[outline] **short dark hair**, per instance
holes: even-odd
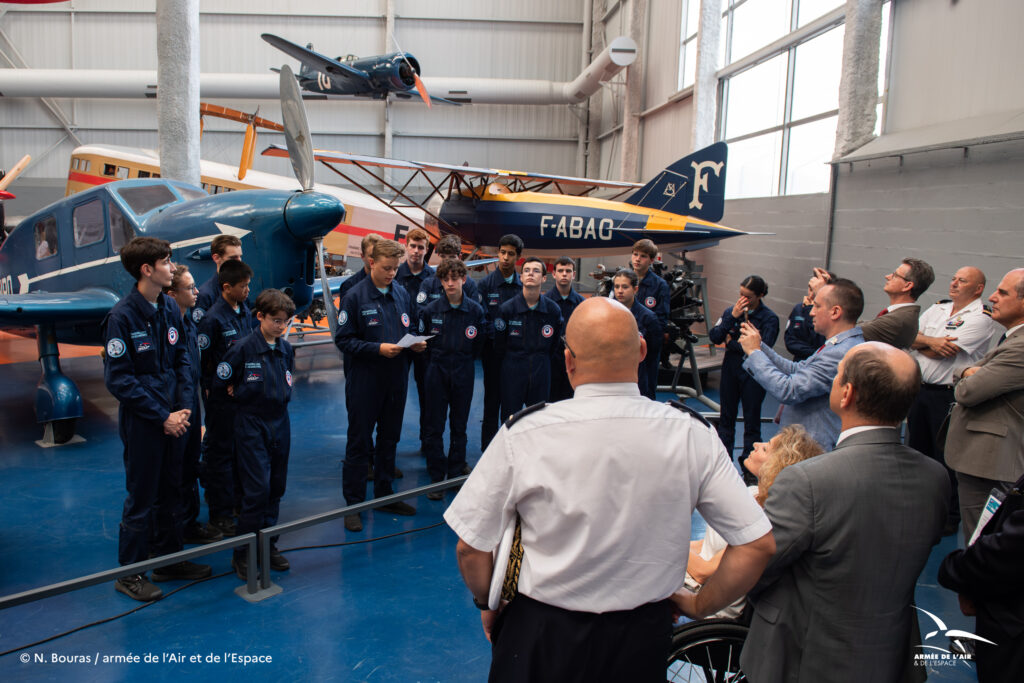
[[[923,260],[910,257],[902,259],[902,264],[907,264],[910,268],[910,275],[908,279],[913,285],[910,295],[915,301],[928,289],[935,279],[934,272],[931,266]]]
[[[756,295],[760,297],[766,296],[768,292],[768,287],[766,281],[761,276],[755,275],[749,275],[741,282],[740,286],[749,289]]]
[[[236,236],[227,234],[222,234],[214,238],[211,242],[210,248],[212,254],[219,256],[223,256],[227,248],[233,246],[238,247],[242,246],[241,240]]]
[[[501,237],[499,241],[499,250],[501,246],[512,246],[515,248],[517,256],[521,255],[524,246],[524,242],[518,235],[510,233]]]
[[[563,265],[561,266],[567,265],[571,266],[575,272],[575,261],[571,258],[567,256],[560,256],[554,263],[552,271],[558,266]]]
[[[282,313],[289,317],[293,315],[296,307],[293,300],[283,292],[277,289],[269,288],[262,291],[256,299],[253,307],[255,311],[264,315],[272,315],[278,313]]]
[[[831,305],[837,305],[843,310],[843,321],[856,323],[863,312],[864,306],[864,300],[863,293],[859,286],[851,280],[843,278],[837,278],[826,285],[832,287],[830,301]]]
[[[445,234],[438,242],[435,248],[435,252],[440,256],[461,256],[462,250],[462,242],[459,236],[452,234]]]
[[[468,270],[465,264],[459,259],[445,259],[436,267],[436,276],[440,282],[450,276],[459,278],[468,276]]]
[[[146,265],[155,266],[157,261],[170,257],[172,253],[170,243],[162,239],[151,237],[135,237],[124,246],[119,253],[122,265],[137,282],[141,277],[141,266]]]
[[[539,263],[541,267],[542,274],[545,275],[547,274],[547,269],[546,265],[543,260],[538,257],[534,256],[530,256],[524,260],[523,265],[524,266],[528,263]]]
[[[913,363],[913,374],[908,377],[901,377],[886,360],[883,350],[869,345],[855,347],[856,353],[847,353],[843,363],[843,370],[839,380],[842,384],[851,384],[856,391],[855,406],[857,413],[880,424],[895,425],[905,419],[921,385],[921,374],[917,362]]]
[[[614,274],[612,278],[613,283],[616,278],[623,277],[627,278],[633,288],[637,288],[639,283],[639,278],[636,272],[628,268],[619,268]]]
[[[218,282],[222,291],[225,285],[235,286],[244,281],[252,278],[253,274],[252,268],[247,264],[241,261],[230,260],[223,263],[218,273]]]
[[[652,240],[646,238],[637,241],[632,247],[632,251],[634,252],[638,251],[647,255],[652,259],[656,258],[659,250]]]
[[[164,289],[164,293],[168,293],[175,290],[180,286],[184,276],[190,272],[188,266],[183,264],[175,264],[172,276],[172,280],[170,285]]]

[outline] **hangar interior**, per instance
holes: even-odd
[[[771,286],[766,303],[781,316],[801,297],[812,266],[823,265],[862,284],[868,312],[884,306],[883,277],[905,256],[920,257],[934,266],[937,283],[920,299],[924,308],[945,296],[945,283],[960,265],[976,265],[992,280],[1020,264],[1024,149],[1024,47],[1016,34],[1024,23],[1024,4],[1014,0],[603,0],[421,3],[411,0],[291,1],[200,1],[200,69],[203,73],[260,74],[291,60],[258,38],[268,31],[332,54],[379,54],[400,48],[416,54],[428,85],[430,77],[570,82],[614,37],[630,36],[639,46],[639,59],[585,102],[577,105],[493,104],[425,108],[420,102],[305,101],[315,146],[355,153],[644,182],[672,161],[716,140],[730,143],[724,225],[772,235],[739,237],[688,255],[706,269],[712,312],[733,304],[740,279],[754,272]],[[8,223],[63,195],[71,149],[88,143],[157,148],[156,103],[151,97],[16,97],[0,88],[0,168],[29,153],[34,161],[11,188],[19,197],[6,205]],[[156,70],[155,1],[74,0],[52,5],[0,5],[0,70]],[[208,119],[201,145],[202,158],[235,164],[241,144],[240,129],[227,122]],[[216,103],[280,121],[280,106],[275,100],[222,99]],[[257,157],[254,169],[289,175],[287,160]],[[581,285],[598,260],[610,266],[627,262],[626,256],[583,260]],[[260,147],[284,137],[268,131],[260,134]],[[338,178],[318,167],[317,182],[334,183]],[[457,677],[435,668],[432,678],[453,680]],[[968,680],[942,670],[940,680]]]

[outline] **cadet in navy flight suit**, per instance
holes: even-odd
[[[414,297],[417,306],[421,306],[441,298],[444,294],[444,289],[434,273],[423,280],[418,293],[410,292],[410,296]],[[447,234],[440,239],[435,248],[435,252],[442,260],[451,259],[461,259],[461,240],[457,235]],[[480,294],[476,283],[471,279],[467,277],[463,289],[465,296],[481,303]]]
[[[661,333],[661,327],[654,313],[648,309],[636,299],[640,279],[634,271],[627,269],[621,269],[612,277],[613,297],[628,308],[635,318],[640,334],[647,340]],[[648,377],[645,368],[645,362],[641,361],[638,367],[638,386],[641,394],[653,399],[652,392],[648,391]]]
[[[506,420],[525,406],[546,401],[550,390],[550,372],[552,356],[561,350],[560,338],[563,323],[558,306],[548,298],[541,295],[541,286],[546,278],[544,263],[537,257],[528,257],[523,264],[521,275],[523,283],[522,292],[501,306],[498,317],[494,321],[495,350],[501,360],[501,399],[502,421]]]
[[[767,391],[742,367],[746,356],[739,342],[741,324],[745,319],[759,331],[763,343],[770,347],[774,346],[779,330],[779,318],[762,301],[768,290],[765,280],[755,274],[744,279],[740,285],[739,298],[733,306],[725,309],[721,317],[708,333],[710,341],[715,344],[726,343],[720,378],[720,392],[721,414],[717,431],[728,453],[732,456],[738,407],[742,402],[744,423],[744,446],[738,462],[741,466],[752,450],[755,443],[761,441],[761,406]],[[750,484],[750,477],[744,476]]]
[[[584,299],[572,286],[575,276],[575,262],[567,256],[557,258],[553,268],[553,278],[556,285],[545,295],[558,305],[564,323],[566,323],[574,310]],[[549,398],[550,402],[571,398],[574,393],[567,376],[563,354],[557,353],[552,357],[551,368],[551,385]],[[559,351],[563,350],[560,344]]]
[[[475,382],[474,359],[487,332],[485,314],[480,304],[464,295],[462,286],[468,271],[460,260],[450,259],[438,265],[437,276],[445,289],[445,296],[419,309],[419,334],[433,336],[427,343],[427,360],[426,379],[429,395],[423,409],[427,417],[425,429],[424,454],[427,460],[427,470],[432,482],[437,482],[463,474],[466,463],[467,425]],[[450,425],[450,440],[447,461],[443,449],[443,436],[446,418]],[[427,494],[429,499],[440,500],[444,495],[440,492]]]
[[[523,242],[516,234],[506,234],[499,241],[497,268],[480,281],[480,301],[483,305],[489,322],[492,326],[500,316],[500,307],[522,292],[522,282],[515,272],[515,264],[522,252]],[[502,393],[501,384],[501,358],[495,348],[494,339],[485,340],[481,352],[484,390],[483,413],[481,431],[481,449],[484,450],[496,433],[507,411],[500,405]]]
[[[113,307],[103,323],[105,338],[104,378],[107,388],[119,402],[118,427],[123,445],[127,495],[119,529],[118,560],[123,566],[148,559],[150,553],[161,555],[181,550],[180,506],[181,460],[175,440],[184,435],[190,424],[193,387],[187,351],[181,341],[181,313],[175,301],[161,292],[172,283],[173,267],[169,242],[151,237],[133,238],[119,253],[123,266],[137,281],[136,287]],[[160,598],[162,591],[147,580],[145,573],[119,577],[115,582],[116,590],[141,602]],[[196,579],[211,575],[210,566],[182,562],[153,571],[153,580]]]
[[[236,504],[236,481],[233,427],[234,419],[224,388],[214,386],[214,372],[229,348],[247,336],[252,329],[252,318],[247,302],[252,271],[248,265],[240,261],[227,261],[221,265],[218,275],[222,288],[221,298],[214,303],[200,321],[198,339],[203,361],[202,375],[206,412],[206,433],[203,440],[203,474],[211,524],[226,536],[234,536],[237,528],[233,519]]]
[[[198,324],[204,315],[220,297],[221,289],[217,273],[224,262],[231,260],[240,261],[243,253],[240,239],[233,235],[222,234],[214,238],[210,243],[211,257],[218,271],[199,287],[195,305],[192,307],[191,316],[194,323]]]
[[[229,395],[229,405],[234,413],[233,430],[242,500],[237,530],[240,535],[277,525],[281,499],[285,493],[290,445],[290,422],[287,408],[292,392],[294,357],[291,345],[282,337],[295,310],[294,302],[278,289],[266,289],[256,298],[255,307],[259,327],[229,349],[216,368],[214,388]],[[270,545],[270,568],[276,571],[289,570],[289,562],[277,549],[275,536]],[[235,548],[233,565],[239,578],[246,580],[247,558],[245,548]]]
[[[637,300],[656,315],[661,329],[651,338],[647,337],[647,354],[644,361],[647,372],[647,397],[655,399],[658,382],[658,372],[665,331],[669,321],[670,305],[670,292],[667,282],[650,268],[658,254],[657,248],[650,239],[641,239],[634,244],[631,259],[631,264],[639,279],[639,285],[636,296]]]
[[[784,334],[785,346],[792,355],[794,361],[800,361],[810,357],[826,342],[825,337],[815,331],[810,311],[812,307],[815,293],[822,286],[836,279],[836,275],[817,266],[808,282],[807,294],[793,308],[788,319]]]
[[[193,276],[186,265],[177,265],[174,271],[171,286],[164,292],[178,304],[182,316],[178,343],[184,345],[188,355],[193,388],[190,407],[192,419],[185,435],[175,441],[179,450],[182,464],[181,491],[183,530],[184,543],[203,544],[222,540],[223,534],[215,528],[198,522],[200,510],[199,480],[199,467],[201,450],[200,405],[201,371],[201,356],[198,344],[197,327],[190,314],[197,300],[197,292]]]
[[[366,278],[369,273],[369,260],[374,244],[382,239],[379,234],[371,233],[364,236],[361,241],[361,249],[362,267],[346,280],[342,284],[339,289],[339,301],[357,284],[361,281]]]
[[[428,235],[423,229],[415,228],[406,234],[406,259],[400,266],[394,279],[404,287],[411,298],[411,316],[414,321],[418,320],[418,295],[423,281],[434,274],[434,269],[424,262],[428,243]],[[420,410],[420,433],[421,449],[425,449],[426,411],[427,389],[425,375],[427,364],[426,354],[416,354],[412,357],[413,373],[416,385]]]
[[[370,261],[370,275],[350,290],[341,303],[335,342],[339,349],[351,358],[351,367],[346,369],[346,396],[348,423],[346,450],[343,468],[343,493],[349,505],[365,501],[368,469],[372,452],[374,471],[374,498],[392,494],[396,448],[401,432],[409,372],[409,352],[396,344],[411,330],[410,301],[406,290],[393,281],[404,249],[392,240],[381,240],[374,246]],[[378,508],[385,512],[407,515],[415,514],[415,508],[402,501]],[[363,530],[359,514],[345,516],[345,528],[353,532]],[[408,347],[412,352],[422,352],[427,347],[424,341]],[[376,449],[372,432],[376,426]]]

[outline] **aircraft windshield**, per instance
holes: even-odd
[[[162,206],[175,202],[177,198],[169,188],[162,184],[155,184],[118,189],[118,192],[135,214],[140,216]]]
[[[190,201],[199,198],[208,196],[207,193],[194,189],[178,186],[178,190],[186,201]]]

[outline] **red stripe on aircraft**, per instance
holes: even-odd
[[[75,171],[70,171],[68,175],[68,181],[80,182],[95,185],[101,185],[117,180],[114,178],[107,178],[79,172]]]

